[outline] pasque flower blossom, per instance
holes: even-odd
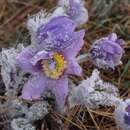
[[[25,48],[17,57],[17,61],[19,65],[24,71],[32,74],[33,76],[25,85],[22,92],[22,96],[24,99],[31,100],[39,99],[46,89],[47,90],[51,90],[55,95],[57,103],[61,106],[63,106],[68,92],[68,74],[80,75],[82,71],[81,68],[77,62],[75,57],[83,45],[84,30],[78,31],[76,32],[74,31],[76,26],[74,22],[67,17],[63,16],[59,16],[59,17],[54,18],[47,23],[46,25],[42,26],[42,25],[38,28],[36,37],[38,41],[38,42],[37,46],[33,46],[31,45]]]
[[[90,50],[90,56],[97,67],[102,68],[113,68],[113,70],[115,66],[120,64],[121,62],[121,58],[124,51],[122,47],[123,41],[122,39],[118,39],[116,33],[113,33],[111,34],[106,37],[104,37],[100,39],[95,41]]]

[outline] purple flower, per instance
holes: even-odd
[[[121,100],[119,104],[118,103],[114,113],[114,116],[116,120],[118,126],[124,130],[130,130],[130,99],[128,99],[124,101]]]
[[[95,65],[100,68],[113,68],[113,70],[115,66],[120,64],[121,63],[121,59],[122,55],[124,52],[124,51],[121,45],[123,44],[123,40],[122,39],[118,39],[116,34],[114,33],[111,34],[107,36],[109,37],[104,37],[94,42],[94,43],[90,50],[90,55]]]
[[[77,25],[84,24],[86,21],[87,23],[88,17],[88,12],[86,8],[84,6],[84,0],[59,0],[59,4],[60,6],[64,6],[66,10],[66,13],[71,19],[77,23]]]
[[[83,45],[84,30],[79,31],[74,33],[75,25],[68,17],[64,17],[60,16],[58,17],[53,19],[47,24],[43,28],[43,26],[40,27],[37,33],[37,37],[39,41],[39,43],[36,48],[31,46],[33,45],[31,45],[27,47],[18,55],[17,60],[17,61],[19,65],[24,71],[32,74],[33,76],[25,85],[22,92],[22,97],[25,99],[30,100],[34,100],[40,98],[42,94],[43,94],[45,90],[51,90],[55,95],[57,103],[61,106],[63,106],[68,92],[68,76],[69,74],[80,75],[81,73],[81,68],[77,62],[75,57]],[[44,48],[47,44],[50,46],[49,51]],[[68,35],[68,36],[67,40],[65,39],[66,35]],[[60,44],[62,46],[57,46]],[[48,43],[47,41],[49,41],[49,45]]]
[[[126,109],[127,114],[124,115],[124,120],[126,124],[130,126],[130,104],[126,107],[125,111]]]

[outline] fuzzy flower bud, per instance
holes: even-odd
[[[113,33],[111,34],[106,37],[104,37],[98,40],[96,40],[90,50],[90,56],[95,65],[100,68],[107,69],[105,68],[110,68],[114,69],[115,67],[116,66],[122,63],[121,60],[122,54],[123,56],[124,51],[121,45],[123,44],[123,40],[122,39],[118,39],[116,33]]]

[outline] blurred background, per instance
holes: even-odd
[[[85,25],[82,27],[86,29],[86,38],[87,40],[92,42],[92,40],[96,38],[109,33],[110,32],[116,32],[122,37],[126,40],[130,40],[130,3],[129,5],[130,0],[86,0],[86,7],[88,8],[89,12],[89,22]],[[0,0],[0,47],[7,47],[17,43],[25,41],[29,39],[29,36],[26,28],[26,24],[27,16],[35,13],[42,9],[50,10],[56,6],[57,1],[55,0]]]
[[[90,47],[94,40],[107,35],[112,32],[116,32],[119,36],[119,37],[124,39],[125,43],[124,47],[125,49],[125,53],[122,60],[124,65],[117,67],[115,71],[101,71],[101,76],[103,79],[112,83],[119,87],[120,92],[120,96],[125,99],[126,98],[130,98],[130,0],[86,0],[85,3],[89,13],[89,21],[85,24],[80,27],[86,29],[86,34],[84,40],[85,40],[85,44],[81,52],[82,53],[86,52]],[[37,12],[42,9],[46,9],[47,11],[51,10],[56,7],[57,0],[0,0],[0,48],[7,48],[16,45],[20,43],[30,43],[30,36],[26,27],[26,21],[28,16]],[[54,113],[47,116],[45,120],[51,124],[48,125],[52,126],[52,130],[59,130],[57,121],[61,119],[64,120],[64,130],[120,130],[116,126],[113,118],[112,117],[113,108],[101,108],[98,110],[93,111],[89,111],[87,109],[80,106],[76,106],[73,110],[69,111],[67,116],[65,117],[62,115]],[[89,62],[81,64],[84,71],[84,76],[89,76],[93,68]],[[76,84],[78,82],[77,77],[71,77]],[[2,118],[7,118],[2,116],[0,116],[0,121],[8,119],[1,119]],[[50,130],[47,125],[44,127],[48,128],[44,130]],[[83,117],[85,118],[80,118]],[[0,125],[1,127],[1,122]]]

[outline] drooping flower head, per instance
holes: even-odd
[[[76,22],[76,23],[78,26],[85,23],[86,21],[87,23],[88,17],[88,12],[84,5],[84,0],[59,0],[59,5],[63,7],[66,13],[70,18],[71,19],[75,22]]]
[[[117,107],[114,113],[114,116],[118,126],[124,130],[130,130],[130,99],[126,99],[128,100],[122,101],[120,103]]]
[[[123,41],[122,39],[118,39],[116,34],[114,33],[111,34],[106,37],[104,37],[100,39],[95,41],[90,50],[90,56],[92,59],[95,65],[100,68],[110,68],[114,69],[114,67],[120,64],[121,64],[121,58],[124,51],[122,47]]]
[[[47,23],[46,25],[42,25],[38,28],[36,37],[38,42],[36,47],[31,45],[27,47],[18,55],[17,60],[19,65],[23,70],[32,74],[34,76],[25,85],[22,92],[22,96],[24,99],[33,100],[40,98],[42,94],[43,94],[45,90],[50,90],[55,94],[57,102],[61,106],[63,106],[68,92],[68,74],[80,75],[81,73],[81,69],[76,60],[75,57],[83,45],[84,30],[83,30],[76,32],[74,30],[76,26],[74,22],[67,17],[63,16],[59,16],[59,17],[54,18]]]

